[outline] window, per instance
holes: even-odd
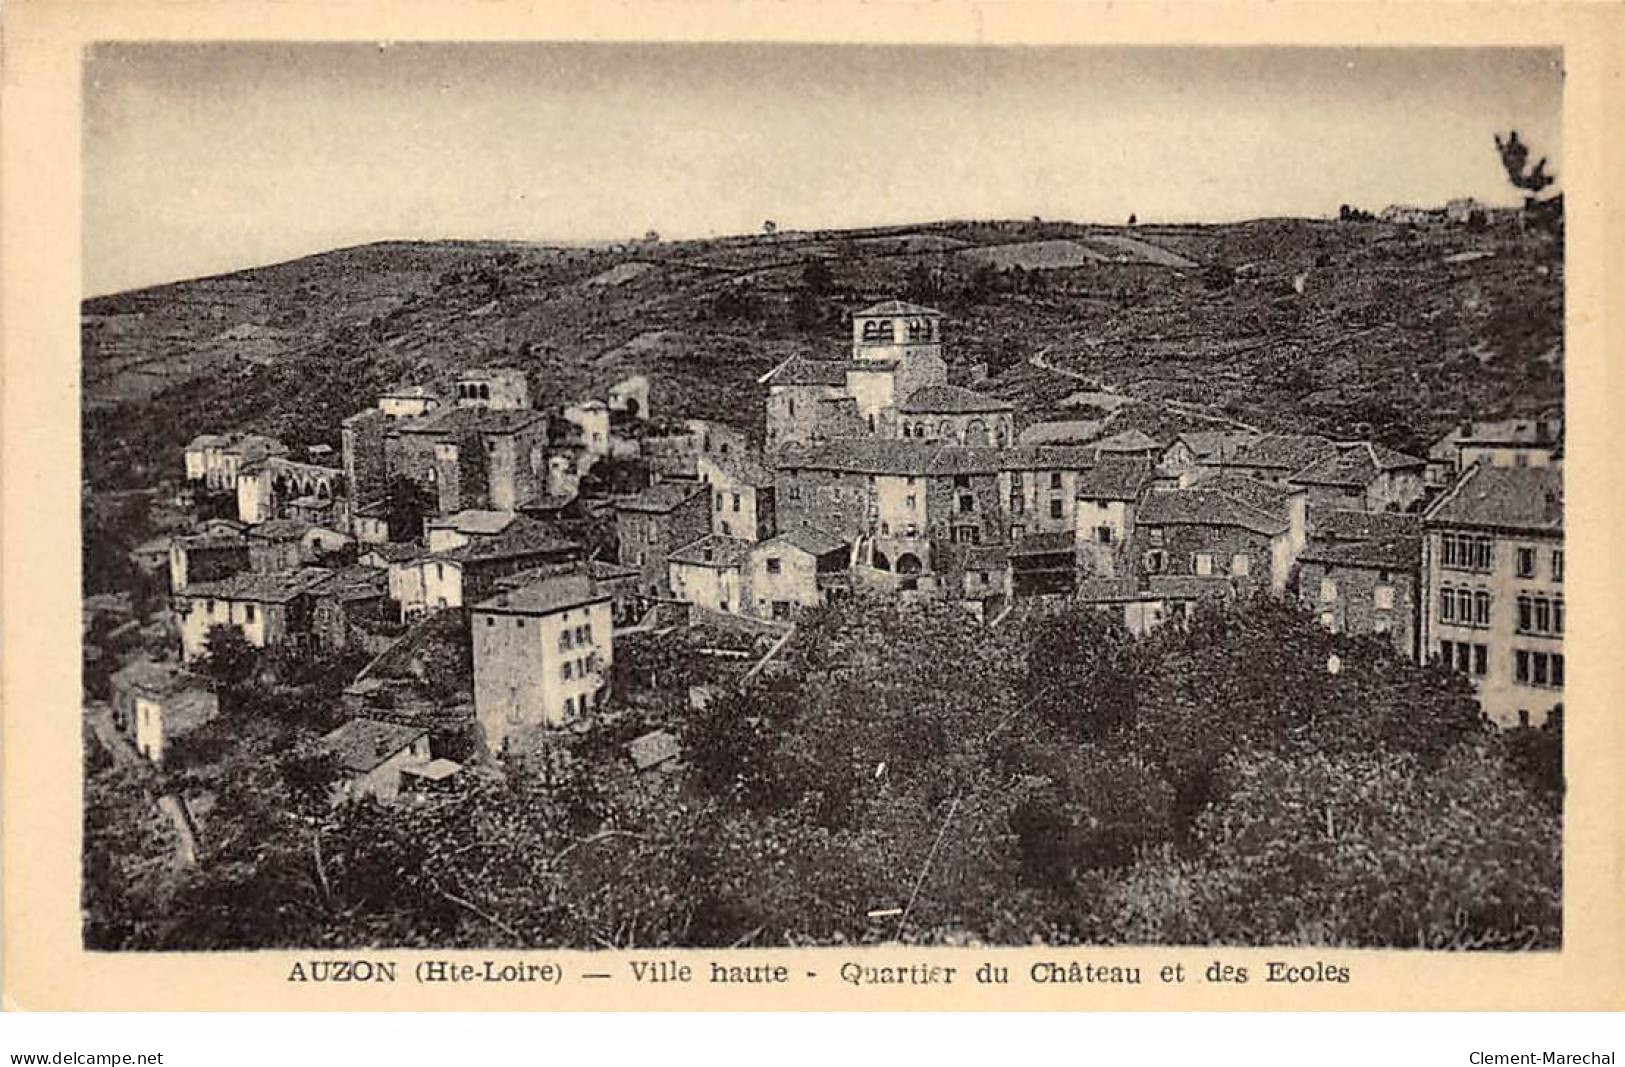
[[[781,560],[777,557],[766,559],[766,572],[771,575],[777,575],[781,573]]]
[[[1560,688],[1564,682],[1565,667],[1563,654],[1520,650],[1515,650],[1515,679],[1521,684]]]
[[[736,492],[731,494],[732,496],[732,511],[737,514],[740,510],[741,497],[739,493]]]
[[[246,622],[251,623],[255,622],[255,613],[256,609],[254,604],[250,603],[245,605],[245,618]]]
[[[647,543],[652,544],[656,543],[657,539],[657,528],[654,523],[650,523],[646,528],[646,539]]]
[[[719,512],[723,510],[723,495],[720,491],[715,494],[715,510]]]
[[[1564,656],[1560,653],[1553,653],[1551,657],[1551,684],[1555,687],[1561,687],[1564,683]]]
[[[1164,531],[1160,528],[1153,528],[1148,531],[1148,536],[1149,544],[1155,547],[1161,547],[1164,543]]]
[[[1473,593],[1474,622],[1475,626],[1488,626],[1490,622],[1491,598],[1489,593],[1484,591],[1477,591]]]
[[[1236,554],[1232,557],[1231,566],[1231,575],[1239,577],[1248,576],[1250,573],[1250,556],[1246,554]]]
[[[968,488],[970,485],[970,479],[968,475],[955,475],[953,483],[956,488]]]
[[[488,628],[494,627],[495,621],[493,617],[489,616],[485,617],[485,622]]]
[[[970,494],[961,494],[958,499],[959,511],[962,514],[974,511],[974,497]]]
[[[1374,588],[1374,607],[1379,610],[1391,610],[1394,606],[1394,588],[1389,585],[1380,585]]]
[[[1530,667],[1531,653],[1526,650],[1515,650],[1515,678],[1518,683],[1528,684],[1531,677],[1531,671]]]
[[[1517,602],[1517,631],[1526,633],[1531,631],[1533,627],[1533,605],[1532,598],[1526,595],[1519,595]]]
[[[1534,624],[1537,631],[1544,632],[1551,632],[1552,624],[1550,600],[1544,597],[1534,599]]]
[[[1441,566],[1447,569],[1489,571],[1493,561],[1492,542],[1489,538],[1462,534],[1443,533],[1441,537]]]
[[[1011,497],[1011,513],[1018,516],[1023,513],[1024,502],[1022,497],[1013,493]]]
[[[1050,476],[1050,488],[1054,490],[1058,490],[1062,488],[1062,474],[1059,472],[1053,472]]]
[[[1052,499],[1050,502],[1050,517],[1053,519],[1061,519],[1063,516],[1063,501],[1060,499]]]
[[[442,564],[436,563],[436,580],[444,580],[444,568]]]
[[[1113,527],[1103,525],[1096,528],[1096,538],[1099,543],[1108,545],[1113,543],[1114,535]]]
[[[559,648],[561,652],[570,650],[573,646],[573,635],[571,631],[567,629],[561,633],[559,641]]]
[[[1562,582],[1564,574],[1564,551],[1561,549],[1552,550],[1551,559],[1552,580],[1555,582]]]
[[[1193,557],[1193,569],[1195,574],[1199,576],[1210,576],[1212,572],[1213,559],[1210,553],[1195,553]]]
[[[1487,646],[1483,644],[1475,644],[1472,646],[1473,652],[1473,674],[1480,677],[1484,676],[1488,673],[1487,660]]]
[[[575,713],[575,705],[574,696],[566,697],[564,704],[564,717],[568,719],[573,717]]]
[[[1471,653],[1469,644],[1465,642],[1457,642],[1455,646],[1455,666],[1458,671],[1465,673],[1469,670]]]
[[[573,676],[574,662],[567,659],[563,664],[562,669],[562,676],[564,680],[571,680]]]
[[[1323,602],[1336,602],[1338,593],[1337,586],[1334,580],[1328,577],[1322,579],[1320,583],[1320,600]]]
[[[907,494],[905,504],[907,508],[912,509],[917,508],[917,496],[914,494]]]
[[[1535,557],[1535,550],[1530,547],[1518,547],[1516,551],[1516,573],[1519,578],[1529,578],[1534,577],[1536,568]]]
[[[1449,622],[1455,620],[1455,590],[1447,586],[1440,589],[1439,609],[1439,617],[1441,621]]]
[[[1530,712],[1526,709],[1519,709],[1517,713],[1518,717],[1518,722],[1520,727],[1528,727],[1530,724]]]

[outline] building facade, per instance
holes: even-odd
[[[1564,591],[1563,486],[1561,470],[1553,467],[1499,467],[1481,462],[1469,468],[1423,515],[1424,621],[1421,646],[1426,655],[1467,675],[1474,682],[1485,715],[1502,726],[1543,725],[1561,704],[1566,671],[1563,652]]]
[[[503,591],[473,607],[471,625],[476,714],[489,749],[500,752],[514,733],[528,727],[556,727],[575,721],[598,705],[606,692],[613,655],[613,628],[610,592],[600,589],[587,573],[578,573],[544,577],[517,589]]]

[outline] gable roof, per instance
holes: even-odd
[[[665,730],[657,730],[639,736],[626,744],[627,751],[636,768],[641,771],[649,769],[677,757],[680,751],[680,745],[675,735]]]
[[[967,414],[1008,412],[1014,410],[1014,406],[1009,402],[966,388],[950,385],[926,385],[915,390],[897,409],[903,414]]]
[[[499,434],[513,433],[547,420],[545,413],[532,409],[499,409],[472,407],[447,407],[413,418],[396,421],[393,428],[398,433],[426,434],[451,437],[466,433]]]
[[[1349,445],[1341,445],[1291,476],[1291,480],[1300,484],[1365,487],[1386,471],[1425,467],[1427,462],[1369,442],[1360,442]]]
[[[332,754],[343,768],[354,773],[366,773],[372,771],[419,739],[428,736],[424,728],[360,717],[350,720],[321,738],[321,746]]]
[[[753,542],[717,534],[707,534],[671,553],[667,558],[670,563],[720,568],[738,567],[748,555],[754,546]]]
[[[1261,435],[1245,431],[1195,431],[1178,434],[1177,440],[1182,441],[1198,459],[1207,459],[1231,455],[1245,445],[1257,439]]]
[[[1101,452],[1159,452],[1164,446],[1145,432],[1137,429],[1131,429],[1097,441],[1095,447]]]
[[[1000,454],[1001,468],[1005,470],[1065,470],[1082,471],[1094,466],[1098,460],[1097,450],[1089,445],[1051,444],[1026,444],[1006,448]]]
[[[1423,516],[1426,527],[1445,525],[1558,533],[1563,529],[1563,479],[1561,470],[1553,467],[1505,468],[1479,463],[1469,468],[1451,489],[1438,499]]]
[[[849,369],[870,370],[894,369],[895,364],[888,361],[868,361],[862,364],[851,360],[835,360],[813,359],[798,355],[790,358],[760,378],[758,383],[773,386],[812,386],[845,387],[847,383],[846,373]]]
[[[781,541],[816,557],[848,548],[850,543],[834,534],[810,525],[803,525],[784,530],[774,537],[760,543],[752,552],[759,551],[765,546]]]
[[[466,563],[550,553],[580,552],[580,543],[561,536],[548,524],[521,516],[495,536],[476,538],[447,551],[435,554],[434,558]]]
[[[1270,536],[1285,532],[1291,525],[1286,503],[1294,493],[1288,491],[1283,494],[1272,487],[1243,478],[1218,478],[1189,488],[1152,491],[1141,502],[1137,519],[1138,525],[1192,525],[1233,526]]]
[[[895,299],[874,304],[852,314],[854,318],[899,316],[945,317],[943,312],[932,308]]]
[[[1155,479],[1155,472],[1149,459],[1134,454],[1105,454],[1100,457],[1096,465],[1081,472],[1078,477],[1075,496],[1082,499],[1117,501],[1137,501],[1149,483]]]
[[[205,688],[203,680],[191,674],[180,664],[169,662],[158,662],[139,657],[111,674],[110,680],[116,689],[135,689],[152,696],[161,696],[191,688]]]
[[[1000,468],[1000,453],[995,449],[953,445],[940,441],[869,438],[842,438],[795,452],[786,452],[779,457],[779,469],[804,469],[876,474],[923,476],[955,474],[995,474]]]
[[[451,529],[463,534],[478,535],[493,535],[501,532],[516,520],[514,512],[483,509],[465,509],[453,514],[428,520],[427,526],[432,529]]]
[[[513,589],[507,589],[476,605],[474,610],[478,612],[517,615],[547,615],[609,600],[612,594],[606,589],[601,589],[588,573],[575,572],[562,574],[547,575]]]
[[[1341,542],[1316,539],[1311,539],[1300,555],[1300,561],[1329,565],[1412,571],[1420,570],[1422,538],[1418,535],[1396,536],[1369,540]]]
[[[312,592],[331,578],[334,571],[319,567],[306,567],[299,570],[273,573],[243,572],[221,579],[190,584],[177,595],[192,599],[205,598],[263,603],[287,603],[304,594]]]
[[[1332,441],[1319,435],[1267,434],[1242,445],[1228,456],[1214,457],[1210,462],[1216,465],[1231,466],[1260,467],[1294,472],[1302,470],[1325,457],[1333,448]]]
[[[616,498],[612,503],[614,510],[651,513],[668,513],[697,496],[706,494],[706,488],[702,483],[672,480],[655,484],[632,496]]]
[[[775,476],[773,472],[750,455],[735,455],[731,453],[727,455],[715,454],[702,454],[696,458],[696,462],[709,463],[730,479],[746,485],[759,488],[774,485]]]
[[[1097,440],[1105,430],[1105,420],[1051,420],[1031,424],[1020,431],[1016,438],[1020,444],[1081,444]]]
[[[1419,515],[1390,512],[1370,512],[1359,510],[1309,507],[1307,511],[1307,524],[1314,539],[1324,541],[1360,541],[1421,534],[1421,521]]]

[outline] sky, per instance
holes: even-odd
[[[1493,133],[1513,129],[1561,176],[1561,53],[1552,49],[1058,48],[756,44],[104,43],[87,50],[84,74],[83,204],[87,296],[285,260],[327,249],[387,239],[617,240],[655,230],[668,239],[758,231],[768,218],[784,230],[971,218],[1054,218],[1088,222],[1223,221],[1264,216],[1333,216],[1344,202],[1376,211],[1390,203],[1440,204],[1456,195],[1516,204],[1493,146]]]

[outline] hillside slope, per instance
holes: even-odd
[[[1039,222],[970,222],[603,247],[560,247],[493,242],[387,243],[337,250],[282,264],[88,300],[82,309],[86,476],[95,488],[134,487],[177,472],[181,444],[202,430],[241,427],[277,434],[292,443],[337,443],[339,419],[366,405],[379,388],[401,382],[438,382],[457,368],[499,360],[527,368],[538,404],[572,399],[637,370],[651,374],[657,411],[722,419],[759,432],[760,374],[794,352],[837,357],[844,347],[846,314],[872,301],[898,295],[938,305],[951,316],[950,360],[961,379],[978,363],[992,372],[986,388],[1017,401],[1028,419],[1063,411],[1061,400],[1094,384],[1134,397],[1176,399],[1265,426],[1364,435],[1413,452],[1461,415],[1535,412],[1562,405],[1562,245],[1506,220],[1486,230],[1286,219],[1211,226],[1101,227]]]

